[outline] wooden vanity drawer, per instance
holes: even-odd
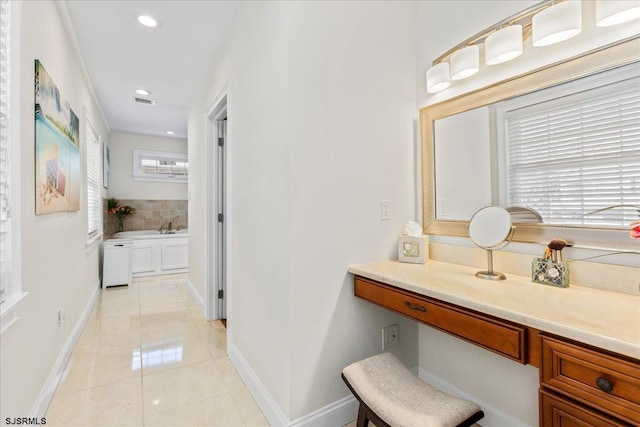
[[[541,381],[542,387],[553,390],[571,397],[576,400],[591,405],[604,412],[636,425],[640,425],[640,361],[599,351],[594,349],[548,336],[542,336],[542,358]]]
[[[598,427],[628,427],[628,424],[615,419],[583,405],[571,400],[544,390],[540,390],[540,425],[546,427],[583,427],[587,426]]]
[[[402,314],[504,356],[522,363],[526,363],[525,342],[526,335],[525,327],[489,316],[458,306],[433,299],[368,279],[356,275],[355,280],[355,295],[369,301]]]

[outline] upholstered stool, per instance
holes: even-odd
[[[370,420],[378,427],[456,427],[470,426],[485,416],[476,403],[451,396],[431,386],[414,375],[392,353],[383,353],[352,364],[343,370],[342,377],[349,388],[360,403],[357,427],[367,427]]]

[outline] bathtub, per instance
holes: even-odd
[[[188,271],[188,229],[182,229],[171,234],[160,234],[158,230],[125,231],[114,234],[113,238],[120,239],[131,239],[133,243],[132,248],[132,277],[138,277],[171,274],[184,273]]]
[[[188,233],[188,229],[182,229],[178,231],[172,231],[171,234],[165,234],[164,229],[162,234],[157,230],[149,230],[129,231],[119,232],[114,234],[113,238],[126,239],[132,239],[136,240],[141,239],[162,239],[166,238],[169,239],[174,238],[187,237]]]

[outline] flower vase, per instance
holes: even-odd
[[[118,232],[123,232],[124,230],[124,218],[118,218]]]

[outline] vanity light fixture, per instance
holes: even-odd
[[[479,47],[476,45],[472,45],[463,48],[452,54],[450,61],[451,73],[451,80],[461,80],[471,76],[478,72],[479,68]]]
[[[427,88],[428,93],[436,93],[441,91],[449,87],[451,79],[450,76],[450,68],[449,63],[445,62],[441,62],[433,66],[426,72],[426,76]]]
[[[145,89],[136,89],[135,92],[140,95],[146,96],[151,95],[151,92]]]
[[[568,0],[550,7],[536,14],[532,20],[532,42],[533,46],[538,47],[551,45],[571,38],[579,34],[582,30],[582,8],[581,1],[572,0]]]
[[[487,28],[464,41],[434,60],[431,68],[426,72],[427,88],[428,93],[437,93],[449,87],[452,81],[461,80],[471,76],[479,71],[479,45],[485,44],[485,64],[490,65],[500,64],[516,58],[523,53],[525,40],[532,36],[534,46],[547,46],[570,38],[580,33],[582,29],[582,13],[581,0],[544,0],[539,3],[517,13]],[[597,3],[608,4],[604,10],[610,7],[608,3],[630,3],[639,4],[640,0],[631,1],[597,0]],[[626,15],[634,12],[625,12]],[[629,11],[628,7],[623,11]]]
[[[627,1],[623,0],[596,0],[596,25],[599,27],[605,27],[619,24],[640,18],[640,1],[638,0]]]
[[[521,25],[513,25],[500,29],[486,37],[485,42],[485,63],[488,65],[494,65],[506,62],[522,54],[523,50],[523,29]]]
[[[153,17],[146,15],[139,15],[137,18],[138,22],[147,27],[153,28],[158,26],[158,22]]]

